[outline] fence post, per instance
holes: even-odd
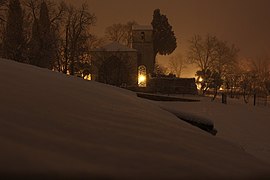
[[[224,93],[222,93],[222,102],[223,104],[227,104],[227,95]]]
[[[254,100],[253,105],[256,106],[256,92],[254,95]]]

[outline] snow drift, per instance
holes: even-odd
[[[186,122],[203,130],[213,135],[215,135],[217,134],[217,130],[214,127],[214,123],[209,119],[202,116],[195,115],[191,113],[188,113],[184,111],[181,111],[181,109],[176,110],[165,107],[160,107],[163,109],[173,114],[179,118],[180,119]]]
[[[173,115],[161,109],[155,104],[143,99],[138,98],[134,93],[114,87],[94,82],[85,81],[79,78],[73,77],[27,65],[1,59],[0,64],[0,153],[0,176],[21,176],[63,177],[128,178],[201,178],[205,177],[216,178],[240,178],[268,177],[270,170],[269,165],[244,152],[240,147],[225,140],[210,135],[181,121]]]
[[[238,145],[244,149],[248,153],[263,161],[264,161],[270,164],[270,143],[269,139],[270,135],[270,123],[269,119],[270,115],[270,108],[266,107],[256,107],[243,103],[243,100],[229,99],[227,105],[222,104],[220,100],[217,100],[220,102],[211,102],[209,98],[202,98],[200,102],[194,103],[187,103],[175,102],[169,103],[163,102],[159,102],[158,105],[164,109],[168,109],[173,112],[181,111],[196,117],[204,117],[204,119],[211,119],[216,128],[218,132],[217,137],[224,139]]]

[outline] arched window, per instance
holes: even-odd
[[[143,65],[142,65],[138,67],[138,86],[141,87],[146,87],[147,85],[147,78],[146,67]]]

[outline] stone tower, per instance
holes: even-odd
[[[152,26],[148,26],[135,25],[132,29],[132,48],[137,50],[138,54],[138,72],[140,68],[141,67],[145,67],[146,74],[147,76],[145,77],[149,77],[150,74],[153,73],[155,64],[154,63],[153,41],[153,30]]]

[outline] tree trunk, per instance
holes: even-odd
[[[247,105],[248,101],[248,100],[246,96],[247,96],[246,91],[246,89],[244,89],[243,95],[244,101]]]
[[[65,41],[66,44],[65,45],[64,54],[65,52],[65,57],[64,70],[64,74],[67,74],[68,66],[68,50],[69,40],[68,35],[69,31],[69,27],[67,24],[66,28]]]
[[[217,95],[218,89],[218,87],[216,87],[215,90],[214,97],[213,95],[212,101],[214,101]]]

